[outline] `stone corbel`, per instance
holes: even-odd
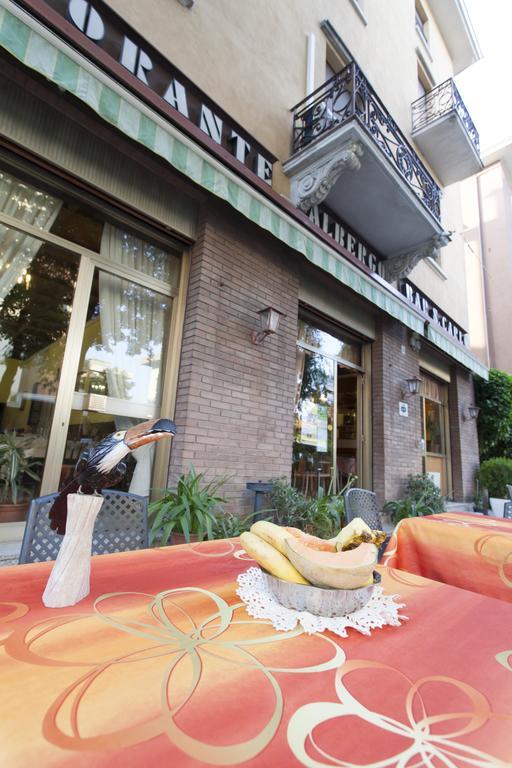
[[[296,205],[303,211],[307,213],[313,206],[317,205],[323,201],[342,173],[346,170],[357,170],[361,167],[359,158],[363,155],[364,150],[361,142],[350,140],[335,155],[327,160],[323,159],[308,168],[306,172],[297,179],[296,186]]]
[[[430,239],[417,247],[409,251],[399,253],[387,259],[384,263],[384,277],[389,282],[393,282],[398,279],[405,278],[421,260],[429,257],[434,258],[438,258],[440,248],[445,246],[450,240],[450,235],[447,233],[441,233],[435,235]]]

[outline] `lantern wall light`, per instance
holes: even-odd
[[[264,339],[269,335],[276,333],[278,329],[280,318],[286,315],[270,306],[259,311],[258,314],[260,317],[260,330],[255,330],[252,332],[251,339],[254,344],[261,344]]]
[[[420,390],[421,379],[417,377],[413,377],[406,380],[406,388],[402,390],[402,397],[407,398],[418,394]]]
[[[477,406],[473,405],[469,405],[468,408],[467,413],[463,414],[464,421],[469,421],[476,420],[478,417],[480,408]]]

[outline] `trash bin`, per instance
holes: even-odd
[[[248,482],[246,485],[247,490],[254,491],[255,495],[254,506],[254,521],[261,519],[264,515],[260,512],[265,508],[265,495],[272,491],[273,483],[269,482],[266,482],[259,481],[255,482]]]

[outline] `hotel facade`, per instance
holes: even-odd
[[[251,510],[254,499],[246,483],[284,476],[305,493],[341,488],[351,473],[359,485],[376,491],[380,503],[400,496],[408,473],[429,471],[446,495],[459,502],[472,500],[478,457],[476,422],[468,416],[475,376],[487,377],[486,358],[471,353],[460,182],[481,170],[478,135],[452,78],[481,55],[462,0],[399,0],[392,9],[377,0],[326,0],[321,6],[304,0],[243,4],[227,0],[155,0],[149,5],[123,0],[0,0],[0,422],[41,465],[36,495],[53,492],[67,480],[81,451],[111,432],[158,415],[175,417],[178,433],[172,445],[138,449],[130,465],[124,489],[146,495],[174,480],[191,465],[210,476],[228,475],[226,489],[235,510]],[[260,320],[280,320],[274,333],[261,332]]]

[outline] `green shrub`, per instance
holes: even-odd
[[[231,512],[226,512],[217,516],[213,528],[213,539],[220,539],[237,537],[249,530],[259,512],[253,512],[244,516],[240,516]],[[270,517],[265,517],[264,519],[270,519]]]
[[[415,502],[421,502],[422,505],[427,507],[432,511],[427,514],[442,513],[445,509],[445,502],[440,490],[431,478],[425,473],[409,474],[407,481],[405,494],[405,498]]]
[[[351,476],[345,486],[338,493],[324,492],[322,488],[316,497],[308,498],[282,478],[273,481],[273,486],[270,496],[271,507],[264,512],[268,515],[273,515],[273,521],[279,525],[296,527],[308,533],[326,539],[334,537],[344,525],[345,517],[344,493],[351,487],[356,480],[356,476]]]
[[[422,516],[434,514],[434,510],[427,504],[425,498],[421,497],[419,499],[407,498],[400,500],[387,502],[384,506],[383,510],[389,513],[394,524],[405,518]]]
[[[477,378],[475,382],[475,401],[480,410],[477,423],[480,457],[482,461],[499,456],[512,457],[512,376],[502,371],[490,369],[488,381]]]
[[[204,484],[204,473],[197,473],[191,464],[188,473],[181,475],[175,488],[166,488],[161,498],[149,505],[148,511],[151,522],[150,539],[152,545],[157,539],[161,545],[166,545],[173,531],[183,533],[187,542],[190,541],[190,534],[197,534],[200,541],[205,538],[212,539],[214,535],[214,527],[217,523],[216,513],[228,501],[217,493],[227,478],[221,477]]]
[[[508,498],[506,484],[512,484],[512,459],[504,458],[492,458],[485,461],[481,464],[478,476],[481,486],[487,489],[490,497],[499,498]]]

